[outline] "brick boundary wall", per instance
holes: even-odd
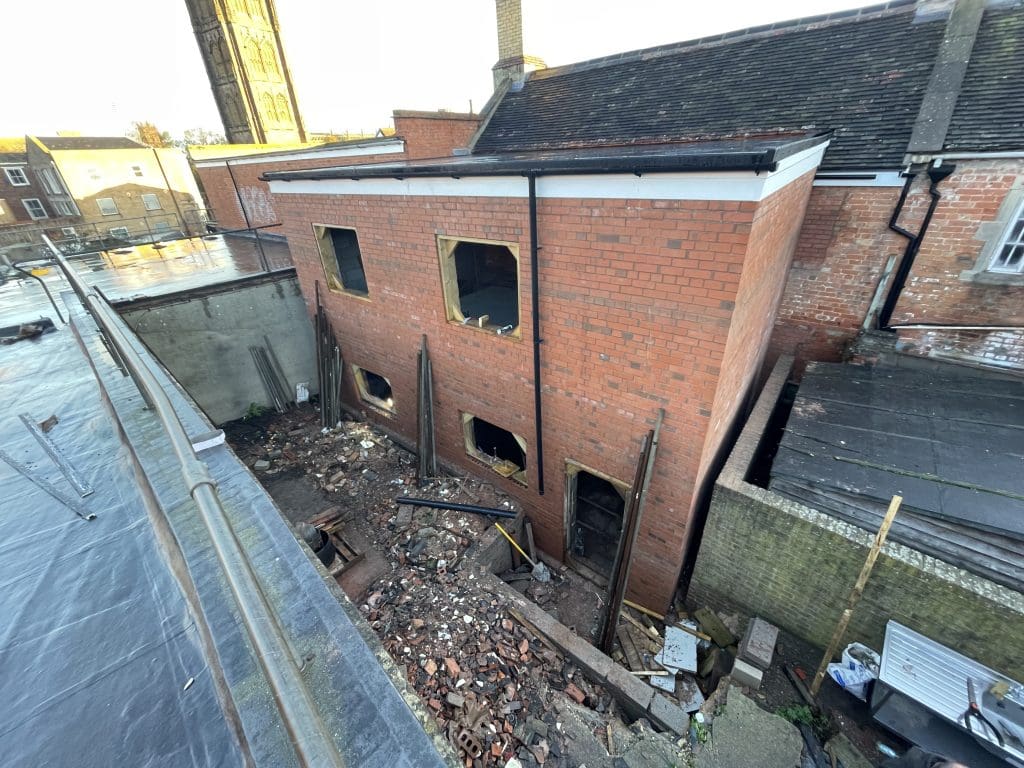
[[[744,477],[755,456],[762,435],[794,362],[786,355],[778,361],[716,485],[689,593],[690,602],[713,606],[725,603],[762,617],[822,648],[827,644],[867,554],[873,534],[745,481]],[[1024,596],[898,543],[888,542],[884,547],[845,636],[845,642],[859,641],[881,652],[886,622],[892,618],[1013,678],[1024,679],[1024,660],[1012,638],[1024,637]]]

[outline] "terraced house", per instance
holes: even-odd
[[[1024,209],[1024,7],[1020,2],[902,1],[546,69],[524,51],[514,25],[499,23],[501,59],[496,68],[497,90],[468,141],[435,158],[408,154],[399,128],[389,157],[263,168],[272,207],[289,242],[310,311],[319,295],[341,341],[346,362],[345,400],[396,433],[412,438],[417,432],[417,357],[424,335],[432,356],[437,449],[442,459],[468,472],[492,473],[494,482],[522,502],[535,524],[541,549],[607,580],[615,573],[625,507],[644,435],[660,420],[658,452],[632,560],[629,594],[654,608],[667,605],[700,531],[704,497],[768,360],[787,351],[804,360],[833,360],[865,328],[890,328],[905,350],[1012,370],[1024,368]],[[519,4],[499,0],[499,21]]]

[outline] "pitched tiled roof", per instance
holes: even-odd
[[[1014,7],[988,9],[983,17],[962,88],[946,139],[946,148],[953,150],[1001,151],[1024,149],[1024,3]]]
[[[100,149],[130,149],[145,148],[145,146],[125,137],[34,137],[49,150],[77,150]]]
[[[0,137],[0,162],[6,163],[23,162],[27,162],[26,147],[24,137]]]
[[[836,130],[822,166],[826,168],[898,166],[901,162],[944,29],[945,17],[915,20],[915,5],[903,3],[755,30],[617,56],[595,62],[534,72],[520,91],[509,91],[498,105],[473,151],[480,152],[522,151],[584,145],[649,143],[720,136],[752,135],[791,130]]]

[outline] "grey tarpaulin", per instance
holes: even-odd
[[[55,413],[60,421],[48,434],[96,492],[80,501],[97,519],[86,522],[0,461],[0,761],[6,766],[169,766],[296,765],[296,758],[193,505],[160,428],[132,382],[114,364],[93,323],[73,296],[64,294],[74,324],[38,339],[0,348],[0,447],[72,497],[74,490],[17,417],[24,411],[40,422]],[[424,717],[370,631],[327,584],[259,484],[225,445],[201,454],[217,482],[223,504],[303,667],[318,709],[348,766],[442,766],[436,738],[423,730]],[[146,356],[191,435],[212,428],[157,363]]]

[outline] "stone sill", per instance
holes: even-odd
[[[991,286],[1024,286],[1024,274],[1018,274],[983,271],[975,271],[967,270],[960,273],[959,278],[962,282]]]

